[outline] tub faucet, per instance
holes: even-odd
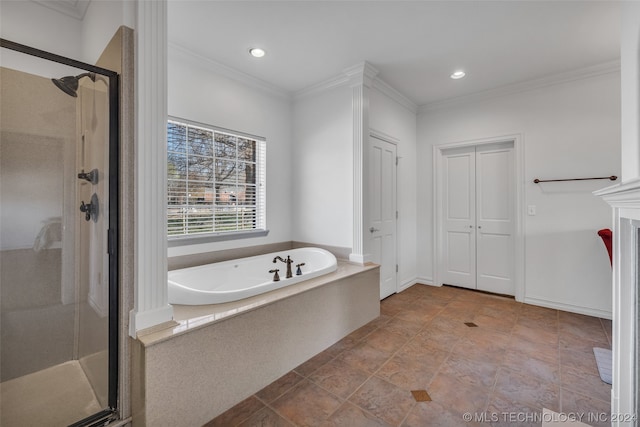
[[[281,256],[277,256],[273,259],[273,263],[275,263],[279,260],[283,262],[287,265],[286,278],[290,278],[293,276],[292,271],[291,265],[294,261],[288,255],[286,260],[280,257]]]
[[[296,265],[297,268],[296,275],[301,275],[303,274],[301,269],[302,268],[300,267],[305,265],[305,263],[301,263]]]
[[[273,281],[275,282],[280,281],[280,278],[278,273],[279,271],[279,269],[273,269],[268,271],[270,272],[268,273],[274,273]]]

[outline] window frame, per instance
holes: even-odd
[[[165,208],[167,212],[167,219],[165,223],[168,247],[173,247],[248,238],[261,237],[268,235],[269,231],[267,227],[266,210],[266,138],[264,137],[211,125],[175,116],[167,116],[166,127],[172,122],[182,125],[191,126],[215,133],[222,133],[252,140],[256,142],[256,171],[255,196],[256,222],[261,223],[262,228],[244,229],[229,231],[217,231],[187,234],[169,235],[169,221],[168,217],[170,208],[169,201],[169,178],[167,174],[167,190],[165,196]],[[167,153],[167,168],[169,160],[169,135],[167,135],[166,143]],[[212,206],[214,213],[216,204],[214,199]],[[188,149],[184,149],[188,159]],[[238,162],[238,156],[234,161]],[[214,154],[214,163],[216,158]],[[185,182],[189,181],[188,177]]]

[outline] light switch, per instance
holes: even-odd
[[[536,214],[536,206],[534,205],[529,205],[528,208],[528,215],[531,216],[535,216]]]

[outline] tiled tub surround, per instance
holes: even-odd
[[[419,427],[430,426],[540,426],[540,422],[529,422],[545,408],[564,413],[585,414],[583,421],[595,426],[608,426],[610,386],[600,380],[592,348],[611,346],[611,321],[519,303],[511,299],[456,288],[416,285],[381,302],[381,316],[305,362],[209,423],[204,427],[261,426],[387,426]],[[499,417],[496,422],[465,422],[462,415],[466,413]],[[411,390],[427,390],[432,401],[416,402]],[[467,327],[464,322],[472,322],[478,327]]]
[[[272,382],[301,363],[329,347],[350,333],[379,316],[379,268],[375,265],[360,266],[339,261],[336,272],[261,295],[230,303],[200,306],[174,306],[174,318],[177,323],[174,327],[139,335],[135,350],[135,362],[141,375],[134,383],[133,393],[138,400],[133,420],[141,425],[163,426],[202,425]]]

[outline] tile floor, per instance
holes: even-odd
[[[600,380],[592,347],[611,348],[611,321],[518,303],[511,299],[457,288],[416,285],[381,302],[381,316],[348,336],[210,422],[205,426],[398,426],[541,425],[542,408],[574,415],[591,425],[608,425],[610,386]],[[417,402],[410,391],[426,390],[432,400]],[[464,419],[465,414],[471,414],[471,423]],[[466,326],[465,321],[478,326]]]

